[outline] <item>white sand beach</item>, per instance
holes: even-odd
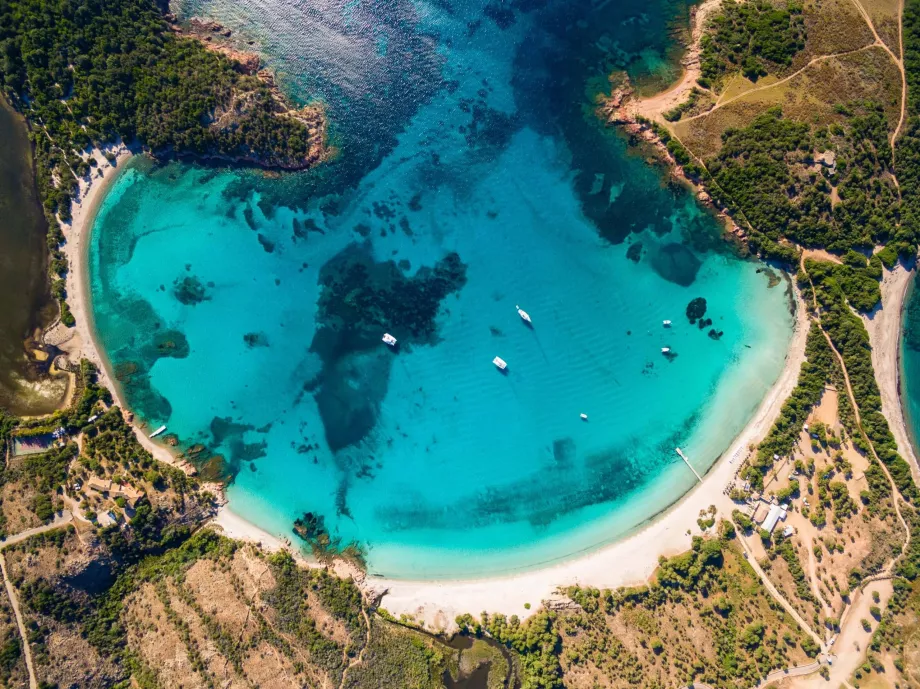
[[[898,263],[892,271],[886,271],[881,285],[882,305],[864,318],[870,337],[872,348],[872,361],[881,394],[883,414],[887,419],[901,454],[909,463],[915,482],[920,483],[920,467],[908,435],[900,394],[900,343],[902,314],[913,273]]]

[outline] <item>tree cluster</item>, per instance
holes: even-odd
[[[701,41],[701,85],[707,86],[728,72],[739,70],[752,81],[791,64],[793,57],[805,47],[806,33],[801,4],[790,2],[783,7],[764,0],[743,3],[727,0],[722,5],[721,11],[711,21],[710,30]]]

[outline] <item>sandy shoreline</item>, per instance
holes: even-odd
[[[901,368],[900,345],[902,315],[913,272],[899,263],[892,271],[886,270],[881,286],[882,306],[863,318],[869,333],[872,350],[871,357],[881,395],[883,413],[889,424],[901,454],[910,465],[914,481],[920,484],[920,467],[908,433],[900,392],[900,374]]]
[[[105,149],[116,156],[114,165],[107,160],[101,150],[95,149],[91,152],[97,163],[91,183],[80,179],[80,191],[72,206],[72,219],[69,224],[61,223],[66,242],[63,248],[70,269],[66,278],[67,300],[76,322],[71,337],[59,345],[73,363],[83,358],[91,361],[98,369],[101,383],[111,391],[116,403],[124,410],[128,409],[110,368],[109,363],[101,354],[94,333],[91,319],[89,278],[87,261],[90,232],[100,205],[106,192],[133,154],[129,149],[122,145]],[[188,463],[178,459],[169,449],[152,441],[139,425],[131,424],[140,444],[157,460],[187,471],[193,470]],[[103,178],[95,177],[95,170],[102,170]]]
[[[686,101],[693,88],[705,90],[696,83],[701,76],[700,53],[700,40],[707,23],[713,13],[721,7],[721,0],[705,0],[691,9],[690,33],[691,37],[685,56],[680,60],[684,71],[678,81],[665,90],[651,96],[635,99],[629,103],[628,108],[634,115],[638,115],[664,123],[662,114]]]
[[[565,605],[565,599],[556,590],[575,584],[606,589],[645,583],[657,567],[659,557],[676,555],[689,549],[693,535],[701,535],[697,522],[700,512],[714,505],[719,516],[728,517],[737,506],[723,491],[733,480],[751,446],[757,444],[770,429],[783,404],[797,383],[800,367],[805,358],[805,346],[809,323],[806,311],[796,290],[796,316],[793,335],[781,373],[746,426],[705,475],[703,481],[631,535],[587,553],[542,568],[509,575],[463,580],[403,580],[374,576],[356,576],[363,592],[371,599],[381,599],[380,605],[396,616],[409,615],[432,631],[454,631],[456,616],[465,613],[478,614],[482,612],[514,614],[523,619],[535,613],[543,602]],[[232,505],[224,504],[213,521],[228,537],[259,544],[268,550],[287,549],[297,554],[286,537],[269,533],[232,511]],[[300,558],[306,564],[316,564]]]

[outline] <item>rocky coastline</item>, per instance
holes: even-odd
[[[668,148],[665,137],[674,138],[664,127],[640,113],[642,99],[638,98],[628,78],[624,75],[623,83],[612,91],[610,96],[603,99],[597,110],[598,116],[609,125],[620,129],[629,137],[631,145],[640,145],[652,152],[654,161],[664,166],[670,179],[691,189],[699,203],[713,211],[725,228],[727,234],[726,239],[736,241],[745,246],[748,236],[744,229],[734,220],[729,209],[716,202],[709,193],[703,180],[687,173],[685,167],[679,163]]]
[[[288,159],[275,156],[269,157],[253,154],[228,155],[207,153],[194,155],[194,159],[215,161],[254,166],[272,170],[296,171],[309,169],[331,157],[333,151],[328,145],[326,112],[323,103],[316,101],[297,108],[276,84],[274,72],[263,66],[261,56],[253,51],[243,50],[232,40],[233,32],[216,21],[194,17],[183,23],[174,13],[168,12],[163,15],[170,30],[177,36],[198,41],[207,49],[229,59],[239,74],[258,79],[268,90],[273,102],[273,109],[276,116],[294,119],[304,124],[311,139],[309,154],[303,159]],[[233,103],[215,118],[211,126],[223,126],[228,119],[232,121],[234,113],[247,106],[244,98],[235,99]],[[255,45],[253,41],[246,41],[247,46]]]

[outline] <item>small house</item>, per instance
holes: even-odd
[[[765,519],[762,524],[762,528],[771,534],[777,524],[781,519],[785,521],[786,515],[786,511],[781,505],[773,504],[770,508],[766,518]]]

